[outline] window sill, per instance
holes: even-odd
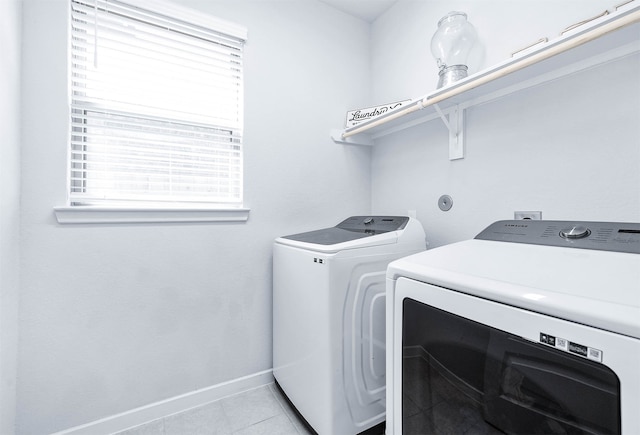
[[[193,223],[216,222],[233,222],[242,223],[248,220],[250,209],[246,208],[236,208],[220,209],[200,207],[173,207],[160,208],[126,207],[84,206],[62,206],[53,208],[59,224],[130,223]]]

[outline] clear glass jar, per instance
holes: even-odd
[[[437,63],[439,70],[439,79],[437,88],[444,86],[466,77],[468,68],[467,64],[469,55],[477,40],[477,34],[473,25],[468,22],[466,14],[462,12],[452,11],[440,19],[438,23],[438,28],[431,41],[431,51]]]

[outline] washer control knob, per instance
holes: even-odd
[[[364,219],[363,223],[366,225],[372,224],[374,221],[373,217],[368,217]]]
[[[586,227],[581,225],[577,225],[560,230],[560,236],[566,239],[578,239],[586,237],[590,235],[591,231]]]

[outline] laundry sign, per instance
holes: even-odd
[[[405,100],[402,101],[386,104],[368,108],[364,108],[350,111],[347,112],[345,127],[346,128],[352,127],[362,122],[370,120],[390,111],[401,107],[411,102],[413,100]]]

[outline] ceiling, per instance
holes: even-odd
[[[368,22],[372,22],[399,0],[319,0],[329,5],[346,13],[362,19]]]

